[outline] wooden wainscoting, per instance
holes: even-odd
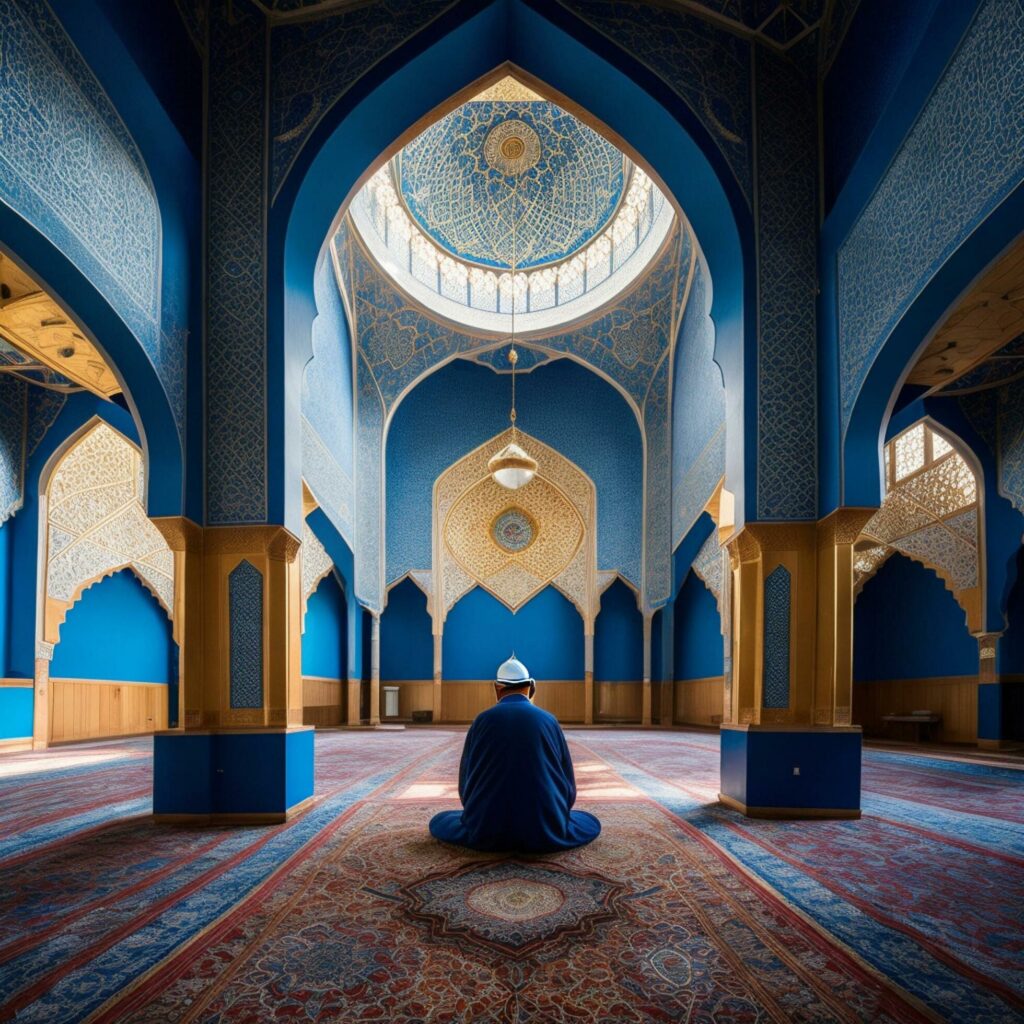
[[[385,719],[385,705],[383,687],[388,686],[397,686],[399,690],[399,710],[398,721],[411,721],[413,711],[429,711],[433,709],[433,680],[382,680],[380,696],[380,716],[382,721],[393,721],[397,719]]]
[[[442,680],[442,722],[459,723],[471,722],[477,714],[493,705],[495,701],[494,684],[492,680]]]
[[[906,714],[916,710],[926,710],[942,715],[942,732],[936,732],[935,739],[951,743],[975,743],[977,739],[977,678],[972,675],[915,679],[887,680],[853,683],[853,723],[862,725],[866,736],[880,738],[903,738],[907,735],[895,725],[890,732],[882,721],[882,716],[892,713]]]
[[[643,683],[639,681],[594,681],[595,698],[594,721],[601,722],[641,723],[643,714]]]
[[[168,728],[168,687],[164,684],[139,682],[57,678],[50,680],[50,742],[57,743],[150,733]]]
[[[331,678],[303,676],[303,724],[321,727],[339,726],[345,722],[345,707],[347,698],[343,680]]]
[[[562,723],[583,723],[585,715],[585,684],[583,680],[545,681],[538,681],[535,703],[551,713]]]
[[[674,722],[679,724],[716,725],[721,724],[723,714],[724,682],[723,676],[684,680],[676,680],[674,686]]]

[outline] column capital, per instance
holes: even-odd
[[[152,517],[151,522],[159,531],[173,552],[197,551],[202,549],[204,529],[189,518],[182,516]]]
[[[855,543],[863,531],[864,527],[877,510],[872,508],[846,507],[836,509],[817,523],[818,544],[820,548]]]

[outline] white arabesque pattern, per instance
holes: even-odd
[[[170,617],[173,613],[174,583],[174,557],[162,535],[147,517],[143,506],[144,476],[141,453],[129,441],[105,423],[98,422],[67,451],[52,474],[47,491],[47,546],[46,597],[70,606],[88,585],[122,568],[129,567],[153,593]]]

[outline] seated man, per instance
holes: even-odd
[[[573,767],[566,740],[555,717],[532,703],[536,685],[525,666],[513,656],[499,667],[495,689],[498,704],[478,715],[468,731],[460,763],[459,792],[464,810],[439,812],[430,822],[430,832],[436,839],[481,851],[550,852],[582,846],[600,835],[600,820],[585,811],[571,811],[576,795]]]

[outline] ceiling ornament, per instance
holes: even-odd
[[[442,622],[456,602],[476,585],[484,588],[514,612],[541,590],[552,584],[574,603],[586,623],[592,622],[599,603],[598,576],[596,569],[596,491],[591,480],[580,469],[555,450],[530,437],[520,436],[538,456],[538,472],[532,481],[515,492],[515,503],[510,503],[508,491],[495,483],[488,472],[488,453],[511,440],[511,428],[452,464],[438,479],[433,492],[434,565],[430,579],[434,588],[432,607]]]
[[[174,580],[174,559],[165,539],[145,514],[142,502],[144,491],[144,472],[141,454],[127,439],[105,423],[99,421],[68,449],[52,474],[47,488],[46,573],[46,609],[43,639],[57,643],[59,628],[71,606],[91,584],[123,568],[129,568],[156,597],[168,616],[173,618]]]
[[[378,262],[414,297],[443,315],[492,330],[469,311],[506,317],[515,297],[527,330],[548,329],[600,305],[635,279],[657,252],[676,219],[671,206],[646,175],[609,142],[568,113],[508,76],[427,129],[373,176],[350,205],[351,220]],[[512,271],[513,226],[516,234],[518,272]]]
[[[102,356],[62,308],[10,259],[0,254],[0,371],[44,388],[65,393],[86,389],[107,400],[121,391],[120,384]]]

